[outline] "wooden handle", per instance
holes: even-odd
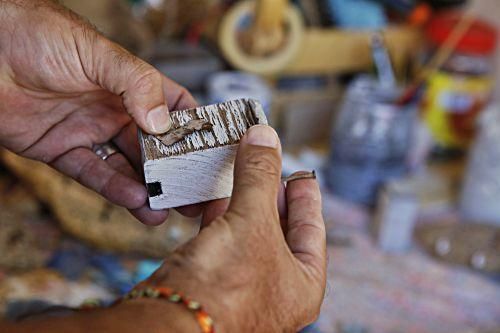
[[[286,9],[288,5],[288,0],[257,0],[256,7],[255,25],[254,28],[258,31],[272,32],[278,29],[282,29],[282,25],[284,20],[285,14]]]

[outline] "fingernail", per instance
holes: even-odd
[[[258,146],[273,148],[277,148],[279,144],[279,139],[277,134],[274,129],[268,126],[264,125],[257,125],[250,128],[247,132],[247,143]]]
[[[147,123],[149,127],[155,134],[159,134],[167,132],[171,126],[171,119],[166,105],[161,105],[151,110],[150,110],[147,116]]]

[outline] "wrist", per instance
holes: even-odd
[[[0,322],[0,331],[6,331],[14,333],[36,332],[41,333],[58,332],[75,333],[94,332],[125,333],[148,332],[155,333],[159,332],[166,333],[184,333],[199,332],[199,327],[191,313],[177,304],[171,304],[166,301],[151,299],[138,299],[124,302],[112,307],[80,311],[68,316],[51,316],[31,318],[14,324]]]
[[[166,264],[144,283],[149,286],[154,287],[167,287],[181,293],[190,299],[200,303],[205,311],[213,320],[215,329],[217,333],[233,332],[246,332],[240,324],[242,316],[238,306],[245,297],[235,297],[240,300],[235,303],[232,296],[236,293],[226,290],[227,284],[222,281],[217,281],[214,275],[207,272],[203,273],[198,270],[193,270],[188,260],[181,259],[181,262],[177,262],[179,258],[175,258],[171,257]],[[243,296],[237,293],[239,296]]]
[[[128,300],[117,306],[124,321],[130,321],[133,317],[133,321],[137,321],[144,329],[139,331],[150,332],[198,332],[200,329],[193,314],[182,305],[171,303],[165,300],[159,299],[137,299],[133,300]]]
[[[230,307],[224,306],[224,301],[221,294],[218,297],[216,293],[207,292],[199,288],[192,288],[188,287],[183,283],[176,283],[172,281],[164,284],[169,286],[173,285],[176,290],[190,300],[199,303],[202,307],[203,310],[213,323],[213,327],[217,333],[236,332],[244,332],[235,324],[234,320],[237,317]],[[199,324],[196,320],[195,313],[187,310],[185,306],[173,303],[171,304],[186,312],[190,316],[194,323],[197,323],[197,331],[201,330]]]

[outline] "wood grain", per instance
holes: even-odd
[[[193,204],[227,197],[231,195],[233,179],[234,159],[239,142],[247,130],[252,126],[258,124],[267,124],[267,120],[259,103],[248,99],[241,99],[223,103],[201,107],[194,109],[172,112],[171,115],[174,128],[182,127],[194,120],[205,120],[212,125],[210,129],[198,131],[187,135],[181,140],[171,145],[165,145],[158,137],[140,133],[140,141],[143,157],[145,179],[148,190],[150,207],[157,210]]]

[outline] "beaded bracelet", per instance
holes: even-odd
[[[212,318],[203,309],[200,303],[194,300],[190,300],[181,294],[167,287],[152,287],[141,285],[139,285],[120,299],[114,302],[112,306],[127,300],[142,298],[151,298],[164,299],[172,303],[176,303],[184,305],[188,310],[194,313],[197,322],[201,329],[202,333],[215,333],[214,322]],[[90,310],[100,306],[99,302],[94,301],[92,302],[86,302],[80,306],[79,310]]]
[[[215,333],[214,323],[211,317],[203,309],[200,303],[194,300],[190,300],[181,294],[169,288],[163,287],[147,287],[143,288],[138,288],[134,289],[123,297],[124,300],[141,298],[145,297],[148,298],[159,298],[168,300],[169,302],[183,304],[189,311],[193,312],[198,323],[203,333]]]

